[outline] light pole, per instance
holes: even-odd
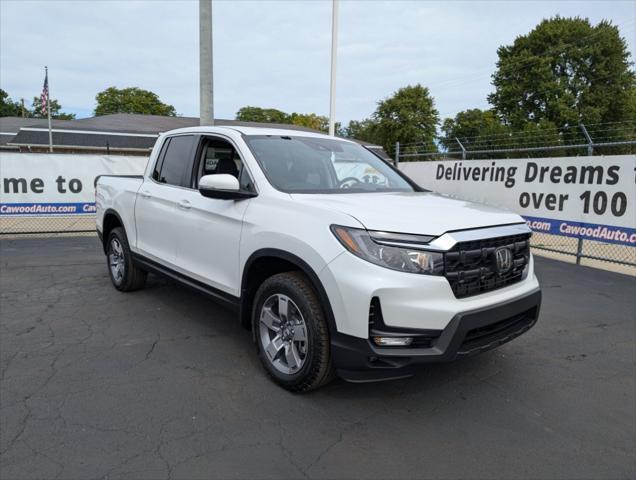
[[[339,0],[333,0],[332,7],[332,27],[331,60],[330,96],[329,130],[329,135],[334,136],[335,134],[335,113],[336,91],[336,72],[338,25],[338,16]]]
[[[200,125],[214,125],[213,66],[213,41],[212,18],[212,0],[199,0],[199,30],[200,36],[199,41],[200,65]]]

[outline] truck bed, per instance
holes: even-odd
[[[96,178],[95,184],[96,204],[96,226],[98,231],[103,231],[103,220],[105,215],[111,210],[118,213],[120,220],[124,226],[131,246],[136,245],[136,229],[134,219],[134,210],[138,192],[144,181],[143,175],[101,175]]]

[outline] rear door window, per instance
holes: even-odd
[[[157,181],[163,183],[179,186],[185,186],[186,172],[191,164],[192,149],[194,142],[194,135],[182,135],[170,138],[163,159],[158,176]]]

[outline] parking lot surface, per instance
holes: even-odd
[[[545,294],[540,321],[530,332],[492,352],[451,364],[430,366],[408,380],[373,384],[352,384],[341,381],[307,395],[293,395],[274,385],[263,372],[248,334],[233,316],[207,298],[152,275],[145,290],[122,295],[110,285],[104,258],[95,238],[0,240],[0,475],[1,479],[175,478],[636,478],[636,281],[633,277],[537,258],[536,266]]]

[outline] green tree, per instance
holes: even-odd
[[[487,98],[504,121],[516,130],[522,130],[526,123],[549,122],[558,127],[575,126],[581,123],[592,124],[632,120],[636,115],[635,95],[636,77],[631,68],[630,55],[625,41],[620,35],[618,28],[605,20],[593,26],[588,19],[577,18],[565,18],[557,16],[543,21],[528,34],[518,37],[512,45],[499,47],[497,69],[493,76],[495,91]]]
[[[306,114],[302,114],[294,112],[289,116],[291,124],[304,127],[309,128],[320,131],[327,132],[329,125],[329,119],[324,116],[320,116],[314,113]]]
[[[366,119],[359,121],[352,119],[344,129],[344,136],[350,138],[368,142],[371,143],[378,143],[381,141],[378,137],[378,127],[377,122],[372,119]]]
[[[176,116],[175,108],[171,105],[163,103],[155,93],[135,87],[119,89],[115,87],[110,87],[96,95],[96,100],[97,104],[94,111],[95,116],[119,113],[145,114],[149,115]]]
[[[18,102],[14,102],[8,95],[6,91],[0,88],[0,117],[21,116],[21,106]]]
[[[457,138],[467,150],[483,150],[503,148],[508,148],[509,142],[510,128],[502,123],[493,110],[483,110],[475,108],[457,113],[454,118],[446,118],[441,126],[442,135],[439,142],[449,151],[457,151],[461,149],[457,142]],[[480,155],[469,158],[481,158],[484,156]]]
[[[435,108],[434,101],[426,87],[418,84],[401,88],[390,97],[379,102],[377,108],[372,117],[377,126],[377,140],[389,155],[394,155],[395,142],[406,143],[417,143],[426,150],[437,151],[434,141],[439,120],[438,112]]]
[[[236,120],[249,122],[270,123],[274,123],[287,124],[291,123],[289,114],[273,108],[265,108],[250,106],[244,106],[236,114]]]
[[[538,122],[529,122],[525,124],[522,130],[514,133],[510,141],[511,148],[533,148],[539,146],[547,146],[556,147],[565,143],[586,143],[582,137],[582,131],[577,127],[570,131],[570,129],[561,130],[554,123],[548,120],[542,120]],[[558,157],[566,154],[566,150],[556,149],[548,152],[539,150],[526,152],[523,156],[538,157],[553,156]],[[576,155],[577,151],[571,154]],[[578,141],[572,141],[577,139],[581,139]],[[513,156],[519,156],[518,153]]]
[[[318,115],[314,113],[305,114],[294,112],[290,114],[274,108],[264,108],[252,106],[244,106],[236,114],[236,120],[253,122],[266,123],[291,124],[301,126],[320,131],[328,132],[328,127],[329,121],[327,117]],[[340,127],[337,124],[337,129]]]
[[[75,119],[75,114],[62,112],[61,109],[62,107],[56,99],[50,99],[50,105],[51,117],[52,119],[69,120]],[[47,118],[47,112],[42,110],[42,103],[40,97],[33,97],[32,110],[28,112],[28,117],[41,118]]]
[[[525,123],[522,128],[515,130],[501,121],[492,110],[473,109],[460,112],[453,118],[446,118],[442,125],[440,142],[448,151],[461,152],[461,148],[457,142],[458,139],[467,150],[468,159],[519,157],[519,152],[504,150],[531,148],[539,146],[548,146],[557,147],[566,143],[586,143],[579,138],[572,138],[567,135],[579,135],[583,132],[577,127],[571,134],[567,128],[564,132],[547,120]],[[546,156],[546,151],[524,151],[523,156],[536,157]],[[566,155],[566,150],[557,149],[550,152],[551,156]],[[469,153],[482,150],[503,150],[498,153]]]

